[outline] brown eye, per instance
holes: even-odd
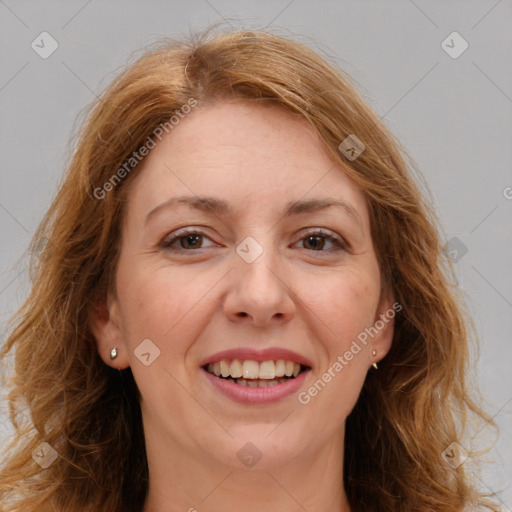
[[[163,249],[176,252],[191,252],[194,250],[204,249],[215,245],[208,236],[205,235],[202,231],[195,229],[189,229],[187,230],[183,230],[167,237],[160,243],[160,247]]]
[[[314,251],[326,255],[342,250],[347,250],[348,247],[345,241],[338,235],[336,235],[331,232],[325,232],[322,230],[315,230],[300,239],[295,245],[296,247],[310,251]]]
[[[303,243],[304,248],[314,250],[320,250],[324,248],[325,244],[325,237],[323,236],[313,235],[315,236],[309,236],[304,238],[304,245]]]
[[[183,236],[179,238],[180,242],[180,247],[184,249],[196,249],[201,247],[203,239],[203,236],[200,234],[188,234],[190,235]]]

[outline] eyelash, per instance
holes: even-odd
[[[186,228],[174,235],[169,239],[165,239],[160,243],[159,247],[164,250],[173,251],[179,253],[190,253],[205,248],[194,249],[172,248],[172,244],[181,239],[191,235],[200,235],[206,238],[211,239],[201,229],[195,228],[194,229]],[[332,243],[337,248],[333,250],[348,250],[348,246],[345,241],[321,229],[317,229],[305,234],[299,241],[303,240],[309,237],[321,237]],[[310,249],[309,251],[321,253],[330,252],[334,249],[328,250],[314,250]]]

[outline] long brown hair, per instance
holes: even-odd
[[[138,169],[135,161],[127,169],[126,162],[142,149],[157,127],[164,125],[193,98],[199,104],[225,97],[277,104],[305,118],[318,133],[333,158],[359,185],[368,198],[373,238],[384,281],[403,308],[397,315],[392,348],[378,370],[369,372],[356,407],[347,419],[344,464],[344,485],[354,511],[460,511],[469,504],[485,503],[472,486],[462,465],[454,470],[440,457],[444,449],[463,434],[469,416],[489,421],[467,394],[468,339],[467,323],[450,284],[449,266],[443,256],[435,217],[411,176],[410,167],[398,143],[359,96],[349,79],[315,52],[292,40],[258,31],[239,31],[214,35],[208,32],[185,41],[165,41],[147,52],[115,79],[89,112],[80,131],[70,165],[54,201],[31,242],[31,293],[14,318],[2,354],[5,359],[13,349],[16,367],[8,384],[11,415],[16,430],[0,474],[0,509],[39,512],[43,510],[141,512],[147,492],[148,472],[138,392],[130,369],[115,371],[102,362],[89,327],[91,308],[113,290],[120,240],[120,222],[130,183]],[[366,145],[362,155],[349,163],[337,146],[352,133]],[[44,441],[58,453],[58,459],[44,470],[31,456]]]

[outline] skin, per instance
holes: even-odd
[[[312,370],[299,391],[306,391],[350,346],[357,336],[393,306],[393,297],[381,292],[381,278],[371,237],[368,209],[363,192],[331,159],[308,123],[280,107],[225,100],[195,109],[149,153],[130,189],[122,228],[123,240],[116,278],[117,291],[98,310],[91,324],[103,362],[116,368],[131,367],[142,396],[141,402],[150,476],[149,493],[144,512],[243,510],[247,511],[350,511],[342,483],[345,419],[356,403],[370,365],[384,357],[391,345],[393,331],[392,320],[306,405],[300,403],[295,393],[273,405],[241,405],[220,394],[198,367],[203,358],[234,347],[283,347],[302,354],[312,362]],[[213,214],[180,203],[161,208],[145,220],[149,211],[177,196],[208,196],[228,201],[233,211]],[[294,200],[341,199],[357,212],[352,215],[339,206],[285,216],[286,205]],[[235,250],[248,235],[254,238],[264,251],[253,263],[246,263]],[[149,339],[160,349],[160,355],[147,367],[133,353],[144,339]],[[249,441],[263,454],[255,466],[247,469],[236,456],[238,451]],[[186,227],[203,229],[204,238],[179,238],[170,248],[162,249],[162,243]],[[319,228],[342,241],[343,248],[325,238],[311,240],[309,236]],[[119,356],[112,362],[108,353],[116,345]]]

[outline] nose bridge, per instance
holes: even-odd
[[[232,318],[251,317],[254,322],[262,324],[274,318],[289,318],[294,308],[288,287],[285,283],[285,279],[279,275],[281,269],[280,256],[271,236],[267,235],[258,237],[259,239],[248,237],[237,246],[235,264],[234,281],[226,302],[226,311]]]
[[[269,299],[274,295],[278,294],[282,285],[277,276],[278,258],[275,248],[270,236],[266,236],[261,243],[252,237],[247,237],[237,248],[237,253],[242,261],[237,261],[242,286],[252,293],[261,294]]]
[[[242,281],[242,286],[246,288],[252,293],[261,294],[269,299],[273,296],[277,296],[281,292],[282,282],[278,279],[278,275],[273,264],[273,259],[261,257],[258,262],[257,260],[250,264],[243,265],[240,274]]]

